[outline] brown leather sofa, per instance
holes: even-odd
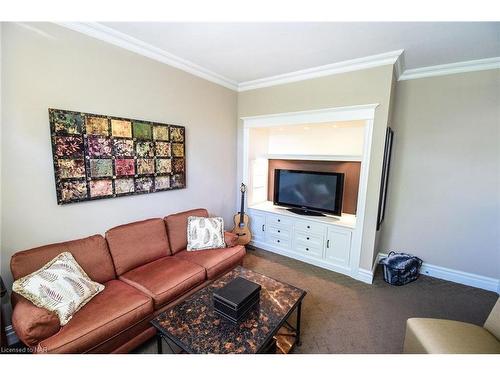
[[[208,216],[206,209],[197,209],[168,216],[163,219],[157,218],[122,225],[108,230],[104,236],[94,235],[83,239],[48,245],[16,253],[11,260],[11,270],[15,280],[37,270],[61,252],[69,251],[91,279],[105,285],[105,289],[84,306],[64,327],[60,327],[58,317],[47,310],[37,307],[16,293],[12,294],[13,313],[12,324],[21,341],[38,353],[127,353],[156,334],[150,322],[154,316],[174,305],[242,262],[246,248],[236,245],[237,237],[229,232],[224,235],[228,248],[187,252],[187,216]]]
[[[499,298],[489,315],[483,327],[468,323],[457,321],[442,319],[420,318],[412,318],[407,320],[406,332],[404,344],[404,353],[409,354],[500,354],[500,298]]]

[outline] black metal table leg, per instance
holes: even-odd
[[[301,340],[300,336],[301,330],[301,309],[302,301],[300,301],[297,307],[297,311],[296,332],[296,344],[297,346],[301,346]]]
[[[158,354],[162,354],[163,353],[162,346],[162,335],[158,333],[157,336],[157,346]]]

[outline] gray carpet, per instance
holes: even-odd
[[[248,251],[243,263],[245,267],[299,287],[308,291],[303,303],[302,332],[302,346],[295,349],[295,353],[401,353],[403,344],[406,320],[410,317],[424,317],[452,319],[482,325],[499,296],[495,293],[425,276],[421,276],[417,281],[400,287],[390,286],[383,281],[380,266],[376,273],[373,285],[364,284],[349,277],[268,252],[256,249]],[[137,349],[135,353],[156,353],[156,340],[152,339]]]

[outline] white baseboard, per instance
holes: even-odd
[[[500,280],[475,274],[465,272],[435,265],[429,264],[424,262],[420,270],[420,274],[422,274],[433,277],[466,285],[486,290],[495,292],[500,294]],[[384,253],[379,253],[377,257],[377,263],[382,258],[388,255]]]
[[[267,251],[291,258],[323,268],[349,276],[365,283],[372,284],[373,278],[373,273],[372,271],[359,268],[360,269],[352,271],[349,267],[340,266],[331,264],[320,259],[304,256],[294,252],[293,253],[254,239],[250,243],[250,245],[258,248]]]
[[[349,276],[351,276],[350,269],[347,267],[339,266],[331,264],[320,259],[304,256],[298,253],[293,252],[282,249],[254,239],[249,244],[260,249],[274,253],[284,256],[307,263],[336,272]]]
[[[373,279],[377,265],[378,265],[380,254],[376,256],[371,270],[367,270],[359,267],[357,275],[352,276],[358,280],[366,283],[371,284],[373,283]]]
[[[357,275],[353,276],[355,279],[363,282],[368,284],[372,284],[373,280],[373,276],[374,274],[372,271],[360,268],[359,267]]]

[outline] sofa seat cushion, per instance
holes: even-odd
[[[414,353],[443,354],[474,354],[500,353],[500,342],[490,333],[482,327],[473,324],[450,320],[423,318],[410,318],[407,323],[404,352],[409,354]]]
[[[104,284],[106,288],[77,312],[69,322],[54,335],[40,342],[38,346],[39,352],[66,353],[80,353],[85,352],[133,326],[153,313],[153,304],[151,298],[125,283],[118,280],[112,280]]]
[[[125,282],[151,297],[153,299],[155,310],[172,300],[205,281],[205,269],[197,264],[180,259],[168,256],[138,267],[120,276],[120,280]]]
[[[181,259],[200,265],[206,270],[207,278],[209,279],[213,279],[222,274],[230,270],[240,263],[246,253],[245,248],[240,245],[228,248],[191,251],[184,250],[174,255],[174,258]]]

